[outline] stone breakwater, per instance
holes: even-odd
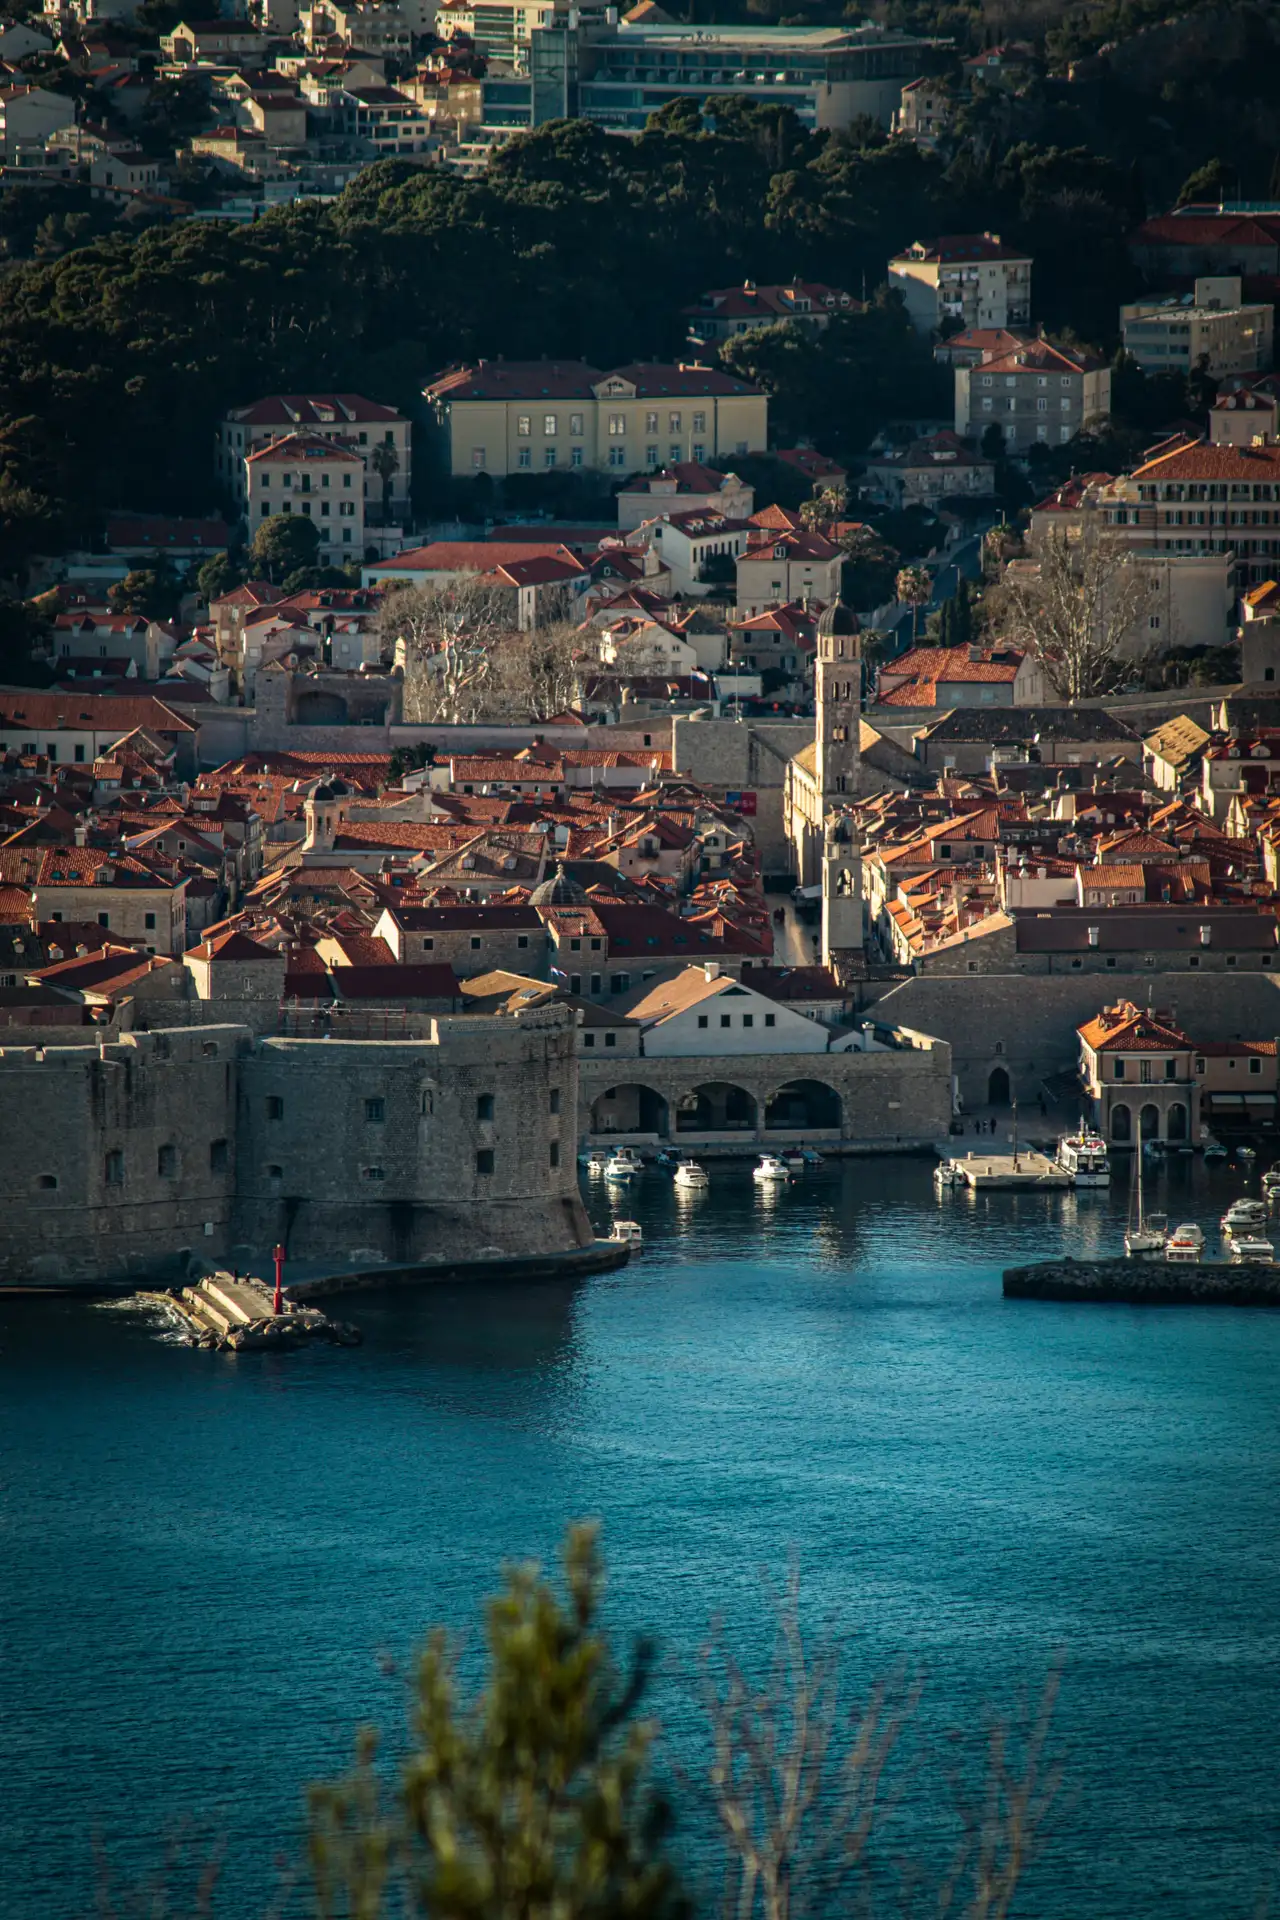
[[[1210,1262],[1168,1264],[1161,1260],[1147,1262],[1120,1258],[1077,1262],[1069,1258],[1009,1269],[1003,1273],[1003,1294],[1008,1298],[1091,1303],[1124,1303],[1140,1305],[1211,1305],[1280,1307],[1280,1268]]]

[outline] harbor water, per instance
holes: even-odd
[[[1269,1884],[1280,1830],[1280,1314],[1230,1309],[1078,1307],[1002,1299],[1001,1268],[1055,1255],[1120,1251],[1127,1171],[1109,1192],[936,1194],[926,1158],[829,1163],[782,1190],[756,1187],[749,1161],[710,1164],[711,1189],[682,1197],[656,1169],[616,1195],[592,1179],[588,1203],[602,1231],[616,1215],[640,1221],[646,1248],[623,1272],[514,1291],[438,1288],[343,1303],[366,1334],[362,1349],[233,1355],[178,1348],[150,1313],[65,1297],[0,1299],[0,1710],[6,1773],[0,1804],[0,1903],[7,1920],[84,1920],[104,1871],[122,1897],[175,1845],[222,1852],[226,1915],[260,1916],[299,1849],[304,1784],[344,1765],[358,1723],[404,1724],[402,1662],[434,1621],[469,1628],[503,1558],[552,1555],[568,1519],[598,1516],[609,1566],[608,1619],[620,1635],[652,1629],[664,1654],[654,1700],[667,1750],[696,1769],[700,1747],[690,1673],[714,1617],[748,1662],[768,1651],[763,1574],[799,1564],[806,1621],[846,1629],[857,1679],[905,1665],[925,1676],[922,1728],[980,1730],[987,1712],[1012,1713],[1060,1653],[1064,1678],[1053,1738],[1067,1769],[1050,1845],[1016,1911],[1045,1920],[1245,1920]],[[1243,1172],[1179,1158],[1155,1171],[1147,1203],[1208,1228],[1246,1184]],[[936,1845],[932,1811],[910,1794],[899,1817],[907,1850]],[[696,1876],[703,1843],[694,1820],[679,1841]]]

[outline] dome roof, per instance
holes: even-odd
[[[860,623],[855,613],[838,597],[825,607],[818,620],[816,631],[818,636],[857,635],[860,631]]]
[[[536,907],[559,906],[577,906],[589,904],[589,898],[585,889],[567,873],[564,863],[559,862],[554,876],[545,879],[530,892],[529,904]]]

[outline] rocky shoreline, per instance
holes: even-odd
[[[1004,1270],[1003,1291],[1006,1298],[1088,1303],[1123,1303],[1141,1305],[1208,1305],[1280,1307],[1280,1267],[1209,1261],[1172,1265],[1162,1260],[1147,1261],[1123,1258],[1083,1261],[1068,1258]]]

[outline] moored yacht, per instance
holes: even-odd
[[[782,1158],[769,1153],[764,1153],[753,1170],[753,1180],[759,1183],[785,1183],[789,1178],[788,1167]]]
[[[696,1161],[685,1160],[680,1162],[675,1171],[674,1180],[675,1187],[687,1190],[704,1189],[710,1186],[709,1178],[706,1172]]]
[[[1203,1258],[1204,1236],[1202,1230],[1194,1223],[1183,1223],[1170,1235],[1165,1248],[1165,1259],[1171,1262],[1197,1263]]]
[[[604,1171],[606,1179],[615,1182],[629,1181],[637,1176],[642,1170],[643,1163],[633,1149],[626,1147],[618,1147],[606,1163]]]
[[[1110,1184],[1110,1170],[1106,1144],[1098,1133],[1082,1124],[1074,1133],[1062,1136],[1058,1143],[1056,1159],[1059,1166],[1071,1174],[1075,1185],[1103,1187]]]
[[[1220,1223],[1225,1237],[1236,1239],[1250,1236],[1264,1230],[1267,1223],[1267,1209],[1265,1203],[1260,1200],[1241,1197],[1234,1201],[1222,1217]]]

